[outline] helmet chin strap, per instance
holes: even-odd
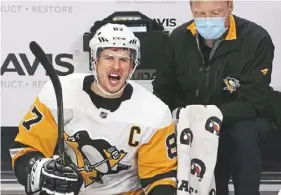
[[[94,75],[96,78],[98,88],[106,95],[109,96],[114,96],[118,94],[123,91],[126,86],[127,86],[128,82],[131,78],[137,66],[138,65],[135,65],[133,70],[126,80],[125,83],[125,84],[121,89],[114,93],[112,93],[103,88],[99,81],[98,74],[97,76],[96,67],[93,71]]]

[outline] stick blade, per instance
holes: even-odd
[[[40,46],[36,41],[31,41],[33,42],[30,42],[29,46],[31,51],[37,59],[42,65],[46,71],[46,72],[50,74],[50,75],[53,74],[54,70],[53,66],[47,57],[46,53],[43,50]]]
[[[58,144],[57,142],[58,148],[58,152],[64,164],[65,160],[64,137],[64,120],[63,105],[63,101],[62,88],[61,83],[54,67],[44,51],[37,42],[33,41],[29,43],[29,46],[31,51],[39,62],[40,62],[46,71],[53,85],[57,102],[57,108],[58,134]]]

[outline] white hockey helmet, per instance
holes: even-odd
[[[120,92],[124,89],[127,84],[127,82],[132,76],[137,66],[139,65],[140,61],[141,54],[140,53],[140,41],[128,27],[122,24],[116,24],[108,23],[103,26],[99,29],[97,31],[91,40],[90,39],[89,45],[91,53],[91,62],[93,69],[93,73],[97,80],[98,87],[106,94],[109,95],[114,95]],[[133,70],[126,80],[126,82],[125,86],[116,93],[112,94],[109,93],[102,88],[99,83],[99,79],[96,70],[96,63],[98,58],[101,51],[107,48],[120,48],[129,49],[131,52],[131,57],[133,60]]]
[[[89,45],[91,52],[91,59],[94,63],[97,59],[99,54],[98,51],[103,49],[106,48],[121,48],[130,49],[132,52],[132,57],[134,61],[134,65],[138,67],[140,60],[140,41],[128,27],[122,24],[116,24],[108,23],[103,26],[98,30],[97,31],[91,40],[90,39]]]

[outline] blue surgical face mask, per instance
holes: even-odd
[[[225,26],[225,17],[214,17],[212,18],[194,18],[194,20],[196,27],[197,30],[201,36],[208,40],[214,40],[219,38],[225,33],[227,29]]]

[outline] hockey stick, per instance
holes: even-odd
[[[35,56],[38,60],[43,66],[49,76],[54,88],[57,102],[57,113],[58,133],[58,139],[57,143],[58,147],[58,153],[62,164],[65,165],[65,158],[64,137],[64,123],[63,102],[62,89],[61,84],[59,78],[52,64],[48,58],[47,58],[46,54],[43,50],[39,45],[39,44],[34,41],[31,41],[29,45],[30,49]]]
[[[113,156],[110,156],[110,157],[99,162],[95,164],[90,166],[91,168],[92,169],[93,169],[103,164],[112,159],[113,159]],[[85,168],[79,168],[76,170],[81,171],[85,170]]]
[[[108,158],[101,161],[92,165],[90,165],[91,169],[93,169],[103,164],[112,159],[114,159],[113,155],[109,156]],[[76,170],[81,171],[85,170],[85,168],[83,167],[84,168],[79,168]],[[122,153],[125,151],[121,150],[119,151]],[[121,160],[123,158],[122,156]]]

